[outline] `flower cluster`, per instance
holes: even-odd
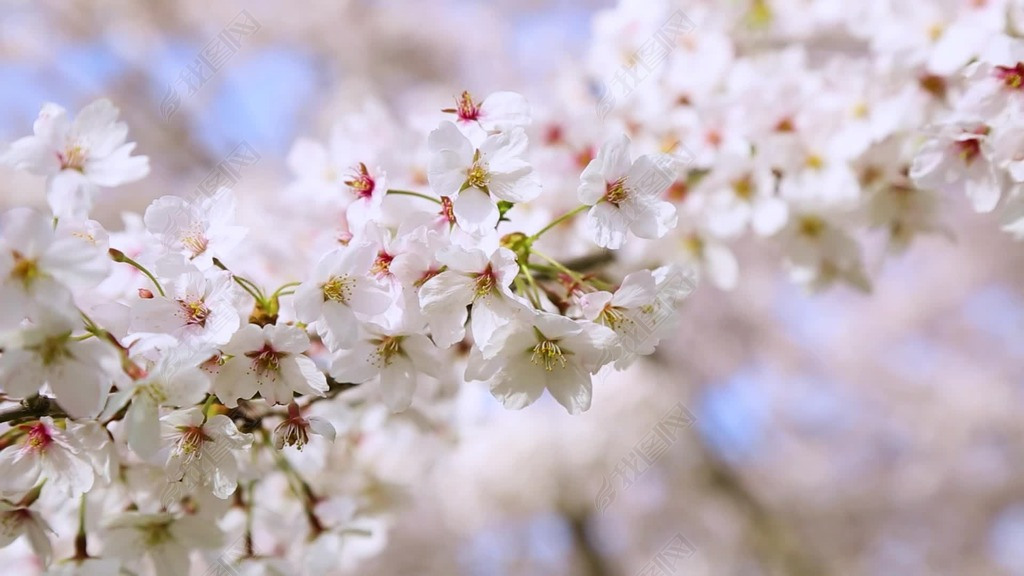
[[[917,187],[949,193],[965,194],[974,210],[981,213],[997,211],[1004,229],[1018,239],[1024,238],[1024,140],[1018,131],[1024,111],[1024,41],[1004,35],[995,35],[976,60],[963,70],[965,86],[954,100],[952,108],[927,129],[928,138],[918,151],[909,173]]]
[[[140,180],[150,172],[147,157],[136,155],[116,107],[100,99],[71,116],[58,105],[46,104],[29,135],[0,150],[0,163],[45,178],[47,213],[20,207],[0,215],[0,546],[25,538],[53,573],[88,574],[152,568],[160,575],[180,576],[237,536],[241,559],[258,573],[324,573],[324,557],[347,569],[380,550],[406,488],[420,479],[436,438],[449,439],[459,420],[458,391],[483,384],[504,407],[519,410],[547,395],[572,415],[589,409],[597,373],[627,368],[669,334],[673,312],[695,288],[699,269],[721,290],[736,286],[741,270],[734,248],[748,238],[773,249],[793,281],[815,291],[842,283],[867,292],[872,287],[865,247],[880,235],[885,258],[902,254],[921,235],[951,236],[943,216],[948,192],[965,193],[977,212],[998,212],[1007,231],[1024,238],[1024,155],[1017,129],[1024,100],[1024,45],[1015,29],[1024,12],[1011,0],[844,4],[838,0],[689,2],[682,12],[672,0],[626,0],[597,16],[588,63],[569,74],[536,111],[518,93],[458,94],[450,106],[435,101],[430,118],[397,119],[372,96],[338,119],[326,141],[301,137],[286,158],[292,181],[262,196],[243,185],[161,197],[113,231],[90,219],[100,190]],[[261,542],[303,540],[291,549],[261,546]]]
[[[943,193],[952,187],[965,188],[979,210],[991,210],[1000,196],[1007,196],[1007,226],[1013,227],[1013,124],[1004,122],[1002,134],[992,122],[1014,112],[1020,86],[1019,46],[1001,34],[1015,30],[1019,8],[1011,2],[914,2],[913,7],[875,2],[851,8],[833,0],[799,3],[754,0],[726,6],[710,2],[651,2],[625,1],[598,16],[587,74],[599,87],[598,115],[647,146],[661,146],[687,159],[686,168],[663,199],[675,204],[679,226],[663,240],[628,251],[638,263],[659,252],[700,266],[714,285],[729,290],[738,282],[739,265],[731,246],[747,235],[774,247],[794,281],[816,291],[840,282],[868,292],[872,284],[863,248],[873,236],[882,236],[886,250],[873,261],[900,254],[920,235],[951,235],[943,215]],[[566,146],[576,145],[578,126],[553,122]],[[919,151],[923,129],[948,116],[953,119],[935,128],[934,138]],[[952,117],[950,104],[961,90],[964,72],[972,83]]]
[[[69,564],[84,570],[149,563],[162,575],[186,575],[190,551],[223,546],[225,535],[213,520],[232,504],[246,516],[246,558],[254,557],[251,519],[262,491],[282,490],[264,477],[276,469],[305,518],[311,546],[375,536],[386,524],[387,504],[379,502],[379,473],[369,461],[347,467],[336,485],[320,486],[306,473],[331,463],[311,464],[291,449],[341,438],[355,450],[366,434],[382,434],[378,406],[386,419],[431,396],[424,383],[483,381],[506,408],[524,408],[547,392],[571,414],[590,408],[594,375],[606,366],[621,369],[655,350],[676,305],[696,287],[694,274],[677,265],[638,269],[619,279],[602,266],[612,261],[607,252],[566,261],[540,250],[548,233],[582,215],[583,240],[594,248],[619,249],[632,238],[662,239],[677,223],[676,207],[661,198],[677,175],[675,159],[655,152],[633,158],[627,136],[612,138],[578,175],[577,206],[540,225],[530,203],[546,193],[530,155],[530,109],[522,95],[500,91],[480,100],[466,92],[426,137],[424,175],[408,189],[389,188],[388,170],[402,172],[387,147],[366,146],[359,127],[339,124],[328,147],[300,139],[288,159],[297,179],[288,188],[312,214],[296,218],[310,244],[320,248],[301,277],[288,279],[259,270],[255,263],[273,261],[248,241],[251,229],[239,218],[236,193],[226,187],[189,197],[161,196],[121,231],[108,232],[88,215],[96,189],[142,178],[148,172],[148,159],[134,155],[116,108],[103,99],[84,108],[73,121],[56,105],[44,105],[33,135],[13,143],[2,156],[8,164],[45,176],[50,214],[19,207],[0,218],[0,288],[3,292],[0,398],[21,405],[1,414],[8,426],[0,431],[0,501],[4,544],[25,533],[41,559],[50,562],[52,527],[35,512],[37,499],[80,497],[80,522]],[[86,505],[105,518],[97,530],[86,521]]]

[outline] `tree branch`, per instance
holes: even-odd
[[[615,572],[597,549],[592,532],[588,526],[588,518],[584,516],[570,516],[568,519],[574,544],[574,548],[580,557],[583,576],[612,576]]]
[[[21,401],[21,406],[6,411],[0,412],[0,423],[14,422],[26,419],[37,419],[44,416],[59,417],[67,417],[66,413],[50,398],[37,395]]]

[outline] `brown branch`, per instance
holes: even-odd
[[[41,417],[48,416],[59,418],[67,417],[67,414],[50,398],[37,395],[21,401],[21,406],[0,413],[0,423],[15,422],[27,419],[37,419]]]
[[[568,518],[575,550],[579,553],[582,567],[582,575],[587,576],[613,576],[615,572],[599,551],[594,540],[592,531],[588,526],[588,516],[572,516]]]

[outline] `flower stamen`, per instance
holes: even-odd
[[[11,277],[20,281],[27,287],[31,285],[41,274],[36,260],[27,258],[17,251],[12,251],[12,255],[14,262],[11,272]]]
[[[66,149],[64,153],[58,153],[57,155],[61,165],[62,170],[68,169],[75,170],[80,172],[84,171],[84,165],[87,154],[85,150],[80,145],[73,145]]]
[[[52,444],[53,440],[45,424],[41,422],[38,422],[29,428],[25,445],[27,450],[39,453],[44,451]]]
[[[245,355],[253,360],[253,367],[259,376],[278,374],[280,371],[280,360],[287,354],[275,351],[268,343],[258,350],[246,353]]]
[[[211,312],[202,300],[196,300],[188,301],[179,299],[178,302],[185,316],[186,325],[205,327],[205,323]]]
[[[361,162],[354,169],[350,180],[344,182],[355,194],[358,198],[365,199],[372,197],[376,184],[374,179],[370,174],[365,164]]]
[[[325,301],[332,301],[346,304],[350,299],[355,282],[355,280],[347,275],[339,277],[333,276],[321,286],[323,295]]]
[[[535,365],[539,364],[543,365],[544,369],[549,372],[553,370],[557,364],[560,368],[565,368],[567,364],[565,356],[558,345],[553,341],[545,339],[537,344],[533,349],[531,361]]]
[[[618,206],[628,198],[630,194],[630,190],[626,187],[626,179],[624,177],[612,182],[606,183],[606,192],[604,199],[611,204],[615,206]]]
[[[401,348],[402,336],[385,336],[378,341],[378,345],[376,350],[373,354],[372,364],[380,368],[389,366],[395,356],[401,353]]]
[[[460,97],[456,99],[456,108],[452,109],[444,109],[443,112],[450,113],[455,113],[460,121],[466,122],[471,121],[478,121],[481,109],[479,104],[475,103],[471,95],[468,91],[463,91]]]

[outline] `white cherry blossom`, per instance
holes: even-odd
[[[335,250],[325,255],[318,263],[311,279],[297,288],[295,296],[296,318],[308,324],[315,323],[317,331],[327,346],[332,350],[351,345],[356,337],[359,318],[366,320],[383,313],[391,304],[391,297],[380,282],[369,274],[377,256],[377,248],[371,243],[359,243]]]
[[[607,351],[615,343],[615,334],[610,328],[589,322],[576,321],[550,313],[536,311],[523,314],[497,330],[488,347],[471,356],[466,372],[466,379],[489,381],[492,394],[502,402],[506,408],[521,409],[535,402],[546,389],[571,415],[590,409],[592,394],[592,375],[597,373],[608,358]]]
[[[44,566],[50,564],[52,557],[52,546],[48,534],[54,532],[38,511],[25,506],[14,505],[4,500],[0,500],[0,548],[5,547],[23,535],[27,537],[34,552]]]
[[[80,325],[63,316],[53,315],[11,336],[3,346],[4,352],[0,359],[0,389],[15,398],[26,398],[39,392],[43,384],[48,384],[62,409],[74,418],[88,418],[98,414],[106,400],[106,395],[115,381],[123,379],[118,353],[110,344],[97,338],[79,339],[71,336]]]
[[[33,127],[34,134],[14,141],[0,158],[0,162],[38,175],[47,176],[47,197],[52,211],[59,217],[82,218],[90,210],[95,192],[99,187],[113,187],[141,179],[149,173],[149,162],[147,156],[131,156],[136,143],[126,143],[128,129],[125,123],[117,121],[120,112],[109,100],[100,99],[86,106],[71,120],[63,107],[52,103],[44,104]]]
[[[468,313],[467,306],[472,308],[471,329],[474,340],[479,346],[484,346],[498,327],[508,321],[523,304],[511,291],[510,287],[519,270],[515,255],[507,248],[499,248],[489,256],[481,250],[453,247],[438,255],[438,260],[447,268],[423,283],[419,293],[420,303],[427,318],[434,342],[441,348],[447,348],[464,339]]]
[[[257,393],[270,404],[289,404],[296,393],[320,396],[328,389],[324,374],[318,370],[312,360],[303,354],[309,347],[310,343],[306,333],[295,327],[284,325],[268,325],[261,327],[250,323],[238,331],[227,345],[220,347],[223,353],[231,356],[220,368],[213,385],[213,391],[227,407],[236,407],[238,399],[250,399]]]
[[[612,249],[620,248],[626,240],[627,231],[638,237],[652,239],[662,237],[675,227],[677,219],[675,206],[660,199],[675,179],[674,163],[666,157],[647,155],[631,160],[629,149],[630,139],[623,135],[605,143],[581,175],[578,196],[582,203],[592,207],[587,214],[586,226],[588,235],[599,246]]]
[[[105,554],[127,561],[137,561],[145,557],[149,559],[157,576],[188,576],[191,566],[190,551],[198,549],[220,549],[224,544],[224,536],[212,518],[206,518],[196,515],[176,516],[169,513],[148,514],[137,512],[125,512],[109,519],[105,524],[103,533]]]
[[[204,273],[194,269],[179,276],[168,288],[168,296],[153,295],[147,298],[138,298],[131,302],[131,320],[130,329],[134,332],[171,336],[184,345],[197,349],[225,344],[241,326],[247,297],[228,272],[212,269]]]
[[[112,405],[120,409],[125,402],[129,402],[125,416],[125,430],[128,446],[143,459],[152,459],[160,449],[160,407],[178,407],[191,406],[203,400],[210,387],[210,377],[196,365],[202,360],[186,348],[184,351],[171,351],[161,356],[159,360],[151,365],[142,378],[134,381],[120,394],[121,398],[113,400]]]
[[[487,136],[477,148],[450,122],[443,122],[429,137],[431,156],[428,175],[432,189],[440,196],[455,197],[453,208],[456,224],[470,232],[481,232],[494,228],[499,218],[497,200],[515,203],[531,201],[541,193],[540,182],[532,167],[524,158],[528,139],[523,129]]]
[[[16,208],[0,216],[0,327],[12,327],[26,317],[32,317],[45,310],[73,317],[77,315],[72,291],[95,286],[104,278],[110,268],[111,262],[95,243],[68,227],[60,227],[55,231],[52,218],[27,208]]]
[[[162,441],[170,444],[165,466],[168,482],[180,484],[180,488],[187,493],[201,486],[208,486],[216,498],[224,499],[233,494],[237,486],[238,468],[235,453],[249,448],[253,441],[252,435],[240,433],[230,418],[221,414],[207,417],[199,407],[171,412],[160,420]]]
[[[67,430],[56,427],[52,417],[42,417],[38,421],[23,426],[24,435],[20,444],[16,444],[0,452],[0,493],[25,493],[32,489],[40,480],[44,480],[73,497],[89,491],[94,484],[95,472],[84,447],[80,443],[74,427]]]
[[[246,228],[235,225],[235,200],[233,192],[227,188],[221,188],[211,196],[200,195],[190,200],[175,196],[165,196],[157,199],[145,211],[144,220],[146,229],[160,241],[166,253],[157,261],[158,271],[171,275],[187,271],[189,263],[202,271],[212,268],[214,258],[228,260],[248,233]]]
[[[992,160],[992,152],[989,140],[990,126],[976,122],[959,122],[949,125],[938,127],[931,138],[922,147],[914,159],[909,175],[917,186],[942,192],[963,191],[970,199],[975,210],[979,212],[991,212],[1000,201],[1003,191],[1003,179],[997,172]]]
[[[414,331],[398,329],[391,330],[372,324],[366,324],[359,338],[350,348],[337,351],[333,356],[330,371],[331,376],[340,382],[365,383],[379,377],[379,389],[384,403],[395,413],[409,408],[418,383],[418,373],[440,378],[441,372],[441,361],[436,347],[427,337]]]

